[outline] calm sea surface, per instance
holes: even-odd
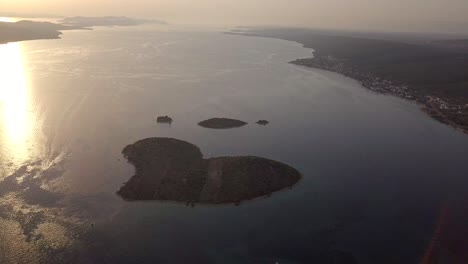
[[[428,118],[416,105],[393,97],[380,95],[367,91],[357,82],[333,73],[289,65],[287,61],[310,56],[312,52],[296,43],[280,40],[228,35],[212,31],[141,27],[66,32],[61,40],[42,40],[0,45],[0,263],[314,263],[316,255],[324,251],[351,252],[359,263],[418,263],[431,240],[442,204],[453,201],[465,201],[468,184],[468,136]],[[303,175],[303,180],[291,190],[276,193],[271,197],[233,206],[197,206],[193,208],[174,203],[152,202],[125,202],[114,194],[133,174],[134,170],[120,154],[123,147],[146,137],[171,137],[188,141],[200,147],[205,156],[255,155],[284,162],[298,169]],[[197,122],[212,117],[231,117],[252,123],[242,128],[220,131],[208,130],[197,126]],[[173,125],[156,125],[155,116],[168,114],[175,119]],[[260,119],[270,120],[268,127],[253,124]]]

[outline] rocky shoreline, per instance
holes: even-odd
[[[467,134],[468,134],[468,104],[448,98],[428,95],[416,89],[412,89],[410,85],[403,84],[396,81],[382,78],[375,75],[358,70],[345,60],[340,59],[330,55],[325,55],[315,52],[313,58],[300,59],[290,62],[296,65],[320,69],[337,73],[356,80],[360,82],[365,87],[370,90],[378,93],[392,95],[421,104],[422,110],[438,121],[451,126]]]

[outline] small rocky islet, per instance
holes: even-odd
[[[247,125],[248,123],[243,121],[234,119],[226,118],[210,118],[212,119],[205,120],[198,123],[198,125],[205,128],[216,129],[227,129],[241,127]]]
[[[164,116],[158,116],[157,119],[157,123],[162,123],[171,124],[173,121],[174,120],[170,117],[166,115]]]
[[[264,126],[268,125],[270,122],[266,120],[260,120],[256,122],[256,124]]]
[[[227,118],[212,118],[205,120],[198,123],[198,125],[205,128],[216,129],[228,129],[241,127],[247,125],[248,123],[240,120]],[[168,124],[172,124],[173,120],[172,118],[166,115],[162,116],[158,116],[157,119],[157,123]],[[267,126],[270,122],[266,120],[259,120],[255,123],[262,126]]]
[[[243,201],[251,200],[260,197],[268,196],[275,192],[294,186],[301,178],[301,174],[295,169],[283,163],[263,158],[251,156],[239,157],[223,157],[204,159],[202,153],[198,147],[190,143],[181,140],[170,138],[147,138],[125,147],[122,152],[128,162],[135,166],[136,174],[116,192],[124,199],[129,201],[148,200],[171,201],[189,204],[239,204]]]

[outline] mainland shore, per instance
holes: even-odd
[[[22,20],[17,22],[0,22],[0,44],[5,44],[11,42],[46,39],[59,39],[62,34],[62,31],[79,29],[84,30],[90,30],[94,27],[99,26],[106,26],[110,27],[117,26],[135,26],[148,23],[159,24],[165,24],[165,22],[156,20],[137,19],[125,17],[71,17],[62,19],[55,23],[26,20]]]
[[[438,121],[449,125],[463,132],[468,134],[468,54],[462,50],[441,48],[438,41],[433,44],[421,40],[417,43],[409,43],[402,39],[396,40],[376,39],[361,37],[357,38],[347,34],[339,35],[339,32],[326,32],[307,29],[254,29],[243,31],[235,31],[228,33],[259,37],[275,38],[298,42],[308,48],[314,49],[313,57],[295,60],[289,63],[297,65],[325,70],[341,74],[361,82],[364,87],[378,93],[391,95],[415,102],[421,105],[422,110]]]

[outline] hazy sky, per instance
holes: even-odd
[[[402,31],[466,31],[468,27],[468,0],[0,0],[0,11],[28,13],[42,13],[62,15],[120,15],[158,18],[174,23],[229,26],[240,25],[275,25],[338,28],[378,29]]]

